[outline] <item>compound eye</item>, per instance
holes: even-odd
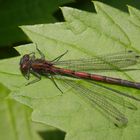
[[[20,65],[21,65],[29,61],[29,55],[24,55],[20,60]]]
[[[29,79],[29,75],[30,63],[30,58],[28,54],[26,55],[24,55],[20,60],[20,70],[23,76],[27,79]]]

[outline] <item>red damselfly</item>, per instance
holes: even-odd
[[[128,97],[135,100],[140,101],[140,99],[136,97],[129,94],[125,93],[104,85],[100,84],[99,82],[112,84],[129,87],[133,88],[140,89],[140,83],[126,80],[99,75],[95,74],[88,73],[85,71],[92,70],[116,70],[121,71],[134,70],[136,69],[127,69],[129,66],[137,64],[139,62],[140,56],[136,53],[132,51],[117,53],[112,54],[103,56],[103,55],[99,56],[89,59],[67,60],[61,61],[60,60],[67,52],[67,51],[53,60],[49,61],[45,59],[45,55],[37,48],[36,48],[38,52],[41,56],[41,58],[36,58],[34,52],[30,53],[31,54],[26,54],[21,58],[20,63],[20,69],[24,77],[29,80],[30,78],[30,73],[37,77],[36,79],[28,83],[27,85],[34,83],[40,80],[41,80],[41,75],[47,76],[47,77],[51,79],[57,88],[62,92],[63,92],[59,87],[55,81],[55,77],[57,79],[59,74],[59,78],[64,77],[71,77],[75,79],[85,80],[87,82],[91,85],[92,85],[89,89],[86,85],[81,84],[75,80],[63,78],[63,84],[66,86],[70,86],[75,92],[76,93],[87,100],[90,104],[94,106],[98,106],[100,110],[104,112],[107,116],[112,119],[115,124],[119,126],[126,125],[128,121],[124,114],[122,113],[115,107],[109,102],[109,100],[113,101],[130,109],[135,110],[137,109],[134,105],[127,101],[123,99],[120,95]],[[116,96],[114,93],[118,94],[120,96]]]

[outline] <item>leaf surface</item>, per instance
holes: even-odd
[[[6,60],[0,61],[0,80],[13,91],[11,97],[33,109],[32,120],[56,127],[66,132],[67,132],[66,139],[69,140],[85,139],[90,140],[97,139],[112,139],[116,140],[121,139],[126,139],[130,140],[135,139],[139,139],[140,119],[139,117],[140,113],[140,103],[126,98],[124,99],[135,105],[139,109],[135,111],[125,108],[113,102],[111,103],[127,116],[128,120],[128,126],[121,128],[117,127],[101,113],[95,108],[85,102],[69,89],[66,89],[63,95],[48,78],[43,77],[41,81],[32,85],[24,86],[27,81],[22,77],[18,68],[19,57]],[[139,10],[129,6],[130,15],[119,10],[98,2],[94,3],[97,13],[98,14],[86,12],[71,8],[65,7],[61,8],[66,21],[66,22],[51,24],[46,24],[30,26],[21,26],[22,30],[26,33],[33,42],[37,43],[39,49],[44,53],[45,53],[46,59],[52,60],[63,53],[68,50],[68,54],[63,57],[63,60],[81,58],[87,58],[99,55],[100,54],[113,53],[128,50],[135,50],[138,54],[140,50],[139,46],[140,42],[139,35],[140,37],[139,22]],[[134,81],[139,81],[140,75],[138,71],[129,71],[127,72],[118,72],[100,73],[103,75],[113,76]],[[34,43],[29,45],[19,46],[17,49],[21,55],[35,51],[35,47]],[[140,97],[139,90],[116,86],[109,86],[136,96]],[[14,67],[8,67],[12,63]],[[140,68],[139,64],[135,67]]]

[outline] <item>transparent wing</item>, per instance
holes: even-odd
[[[137,109],[134,105],[127,101],[126,101],[121,97],[115,95],[112,90],[106,89],[98,85],[92,84],[93,88],[88,87],[74,80],[62,79],[64,80],[58,80],[67,88],[68,86],[73,88],[71,89],[78,95],[84,99],[85,99],[86,102],[91,104],[94,107],[98,107],[98,109],[110,118],[116,125],[120,127],[126,125],[128,121],[124,114],[123,114],[115,107],[110,103],[109,103],[108,99],[126,107],[133,110]],[[107,92],[109,93],[106,93]]]
[[[140,62],[140,55],[139,55],[135,52],[131,51],[127,51],[125,52],[121,52],[110,54],[97,56],[89,59],[85,59],[71,60],[60,61],[54,62],[54,65],[69,69],[72,69],[78,71],[97,70],[128,70],[123,68],[128,68],[126,67],[134,65]]]

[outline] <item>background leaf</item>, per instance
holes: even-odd
[[[41,140],[41,137],[37,134],[35,129],[35,125],[30,119],[31,109],[17,102],[12,100],[12,99],[7,98],[7,94],[8,95],[10,91],[5,87],[1,84],[0,85],[0,113],[1,111],[0,120],[0,139],[11,140],[19,139],[20,140],[25,139],[30,140],[32,139]]]
[[[31,121],[31,114],[32,110],[28,107],[19,103],[12,99],[8,98],[8,94],[11,92],[6,87],[1,84],[0,85],[0,125],[0,139],[7,140],[16,140],[14,139],[20,140],[24,139],[31,140],[40,140],[44,139],[51,140],[57,140],[58,136],[61,140],[64,138],[64,133],[53,128],[36,122]]]

